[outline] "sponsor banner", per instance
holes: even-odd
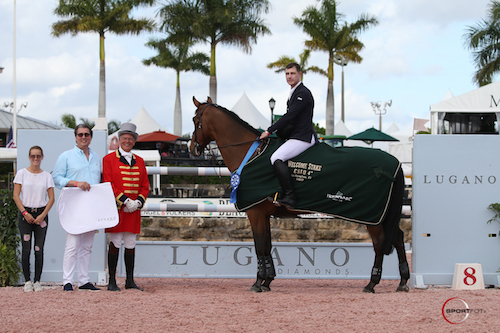
[[[500,250],[500,235],[498,222],[487,223],[495,216],[494,212],[488,209],[490,204],[500,202],[500,135],[416,135],[414,140],[413,159],[413,190],[412,203],[413,218],[412,225],[413,249],[411,285],[422,287],[426,285],[452,285],[455,263],[479,263],[482,267],[485,284],[498,285],[500,279],[498,254]]]
[[[189,242],[143,241],[138,241],[136,247],[136,262],[134,276],[139,277],[176,277],[199,278],[255,278],[257,270],[257,261],[253,242]],[[271,253],[278,278],[323,279],[369,279],[373,264],[374,256],[373,246],[369,243],[322,243],[276,242]],[[382,279],[399,279],[398,260],[395,251],[390,255],[384,257]],[[119,275],[125,277],[125,267],[121,261]]]
[[[248,216],[243,212],[206,212],[184,211],[147,211],[141,210],[141,216],[148,217],[215,217],[223,217],[228,218],[232,217],[245,218]],[[224,205],[230,205],[230,198],[221,198],[148,198],[146,204],[185,204]],[[305,218],[331,218],[330,216],[323,214],[301,214],[300,217]]]

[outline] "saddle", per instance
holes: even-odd
[[[378,149],[355,147],[341,147],[333,148],[323,142],[315,145],[291,160],[287,161],[291,176],[296,197],[296,205],[293,212],[302,213],[318,213],[325,214],[353,222],[370,225],[377,225],[382,221],[388,208],[395,179],[401,163],[393,156]],[[265,144],[261,146],[259,154],[251,158],[242,169],[241,176],[241,181],[237,191],[236,208],[240,211],[245,211],[282,191],[270,161],[270,156],[284,141],[280,139],[269,139]]]

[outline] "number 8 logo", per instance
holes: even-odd
[[[473,275],[477,272],[476,271],[473,267],[467,267],[464,271],[465,276],[464,280],[464,284],[469,285],[467,286],[474,285],[476,282],[476,277]],[[472,281],[472,283],[469,283],[469,279],[473,280]],[[467,271],[469,270],[473,271],[470,273]]]

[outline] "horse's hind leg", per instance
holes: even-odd
[[[363,289],[363,292],[371,293],[375,293],[374,287],[380,282],[382,273],[382,267],[384,254],[383,253],[384,233],[381,224],[375,226],[367,226],[367,229],[372,239],[374,249],[375,253],[375,259],[374,264],[372,268],[371,276],[369,284]]]
[[[406,292],[410,291],[407,283],[410,277],[409,267],[404,246],[404,234],[400,228],[398,228],[398,234],[394,237],[396,237],[396,241],[395,246],[398,257],[399,263],[399,270],[401,279],[398,287],[396,291],[399,292],[401,291]]]

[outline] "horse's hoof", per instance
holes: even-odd
[[[249,289],[249,292],[262,292],[262,288],[254,285]]]
[[[375,290],[373,289],[371,289],[367,287],[366,286],[363,290],[364,293],[375,293]]]
[[[261,289],[262,292],[267,292],[271,291],[270,287],[262,286]]]
[[[406,285],[401,285],[397,288],[396,292],[409,292],[409,287]]]

